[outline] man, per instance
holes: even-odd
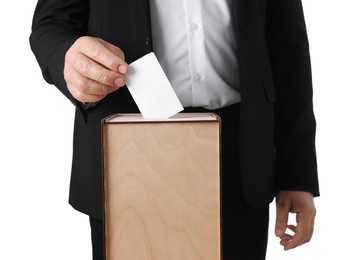
[[[269,204],[276,196],[277,214],[275,233],[286,251],[310,241],[313,231],[315,215],[314,197],[319,196],[315,146],[315,121],[312,102],[312,84],[309,51],[301,0],[193,0],[189,1],[149,0],[108,1],[104,0],[39,0],[34,16],[30,43],[46,80],[57,87],[76,107],[70,203],[74,208],[90,216],[94,259],[103,259],[102,202],[100,120],[113,113],[138,112],[137,106],[124,86],[127,82],[128,64],[148,53],[154,51],[170,80],[186,111],[213,111],[222,117],[223,259],[265,259],[268,233],[268,214]],[[288,213],[297,213],[297,226],[288,225]],[[287,227],[295,234],[287,234]]]

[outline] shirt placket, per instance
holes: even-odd
[[[206,77],[205,72],[206,56],[205,52],[204,33],[201,0],[195,0],[187,1],[183,1],[186,20],[186,26],[188,41],[188,50],[189,72],[190,74],[193,102],[192,102],[194,106],[200,106],[208,102],[208,99],[205,87],[205,79]]]

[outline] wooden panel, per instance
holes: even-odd
[[[105,248],[107,260],[191,260],[200,259],[215,260],[220,258],[220,186],[219,121],[211,122],[134,123],[108,124],[104,127],[104,172],[105,206]]]

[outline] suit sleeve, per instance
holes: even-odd
[[[269,0],[267,7],[266,32],[277,97],[277,101],[275,105],[275,134],[276,156],[276,190],[298,190],[311,192],[315,196],[319,196],[319,191],[315,142],[316,123],[314,114],[312,96],[313,98],[312,79],[309,46],[302,4],[301,0]]]
[[[89,9],[88,0],[39,0],[34,13],[32,24],[32,29],[29,40],[31,48],[39,64],[44,78],[47,82],[56,86],[84,115],[85,113],[77,100],[75,100],[68,90],[63,74],[65,54],[70,47],[75,41],[79,37],[87,34],[87,22]]]

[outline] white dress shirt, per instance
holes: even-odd
[[[201,106],[210,109],[215,109],[236,103],[240,101],[240,95],[237,90],[239,85],[236,52],[236,44],[233,27],[233,19],[231,11],[231,0],[150,0],[152,35],[154,52],[173,87],[179,99],[184,107],[194,107]]]

